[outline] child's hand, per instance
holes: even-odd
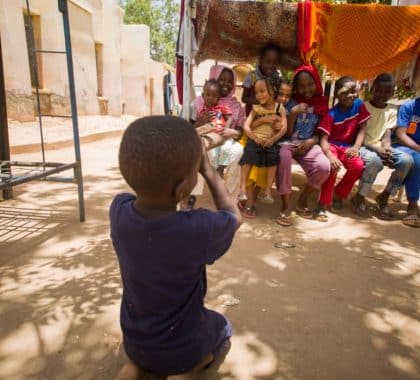
[[[293,107],[292,106],[291,112],[298,114],[305,113],[309,112],[308,111],[308,105],[305,103],[300,103]]]
[[[272,127],[275,131],[278,131],[282,129],[282,124],[280,119],[277,119],[277,120],[273,122]]]
[[[197,127],[210,123],[212,119],[216,116],[214,112],[212,111],[206,111],[206,112],[199,116],[196,121],[194,125],[196,127]]]
[[[296,147],[296,154],[299,155],[304,155],[313,145],[313,144],[309,139],[305,139],[298,143]]]
[[[359,150],[358,149],[354,147],[351,147],[346,150],[346,156],[349,158],[353,158],[358,156],[359,152]]]
[[[269,148],[273,146],[275,142],[276,141],[272,138],[268,139],[267,139],[262,146],[265,148]]]
[[[340,160],[337,157],[333,156],[329,158],[330,160],[331,167],[331,171],[339,171],[342,166],[342,164]]]
[[[266,139],[256,137],[254,140],[256,144],[260,146],[264,146],[264,145],[266,141]]]
[[[238,136],[238,132],[235,130],[230,128],[226,128],[222,131],[221,135],[226,138],[234,138]]]

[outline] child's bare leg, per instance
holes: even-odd
[[[308,199],[310,195],[318,191],[318,189],[314,188],[314,187],[307,183],[301,193],[298,199],[298,206],[300,209],[304,209],[308,207],[307,202],[308,204]]]
[[[290,203],[291,194],[282,194],[281,196],[282,204],[281,209],[281,213],[287,216],[290,216],[291,212],[291,201]]]
[[[251,165],[247,164],[245,164],[241,166],[240,191],[240,195],[242,194],[246,194],[247,190],[247,184],[249,176],[251,169]]]
[[[272,187],[275,180],[276,174],[277,166],[272,166],[267,168],[267,182],[265,190],[265,195],[271,197],[272,197],[271,192]]]

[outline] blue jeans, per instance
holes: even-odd
[[[365,167],[361,178],[359,182],[358,193],[363,196],[367,196],[369,193],[376,178],[378,173],[385,167],[379,155],[375,152],[370,150],[365,147],[362,147],[359,152],[361,157],[365,163]],[[408,154],[396,149],[392,149],[392,160],[394,167],[392,174],[390,177],[385,189],[390,195],[395,195],[403,184],[413,166],[413,158]]]
[[[419,201],[420,185],[420,152],[416,152],[416,151],[408,147],[397,144],[394,144],[393,147],[397,150],[405,153],[411,155],[414,162],[412,169],[407,176],[405,182],[405,186],[407,198],[410,201]]]

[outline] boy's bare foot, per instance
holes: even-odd
[[[363,217],[367,216],[368,208],[364,197],[359,194],[356,194],[351,200],[351,201],[353,208],[353,212],[358,215],[362,217]]]
[[[379,212],[378,217],[383,220],[392,220],[393,216],[389,208],[388,203],[389,196],[383,193],[380,193],[375,199],[379,209]]]
[[[136,380],[139,378],[140,374],[140,369],[132,362],[130,361],[125,364],[117,375],[115,379],[116,380]]]

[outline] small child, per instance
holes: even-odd
[[[343,201],[350,193],[355,182],[361,177],[364,167],[364,162],[359,156],[359,150],[364,142],[366,127],[366,123],[371,116],[363,102],[357,98],[357,92],[356,83],[353,78],[345,76],[338,79],[335,86],[335,96],[338,102],[327,114],[320,122],[318,129],[322,134],[320,142],[321,147],[331,164],[331,172],[326,182],[322,185],[319,203],[314,213],[314,217],[319,221],[325,222],[329,220],[326,213],[326,207],[332,205],[334,210],[341,210],[343,207]],[[336,187],[335,182],[338,171],[343,165],[347,172]]]
[[[277,187],[282,200],[282,206],[280,214],[276,222],[284,227],[292,224],[290,216],[292,209],[290,200],[292,185],[292,159],[295,158],[305,171],[308,181],[299,197],[297,209],[301,216],[308,218],[313,216],[306,205],[310,194],[317,192],[328,177],[330,172],[330,164],[319,145],[319,133],[317,129],[320,119],[328,113],[328,99],[324,96],[321,81],[317,70],[314,66],[304,65],[296,70],[293,81],[293,98],[286,107],[288,111],[288,138],[280,141],[280,161],[277,173]]]
[[[123,193],[115,197],[110,208],[111,237],[119,262],[123,286],[120,320],[125,351],[132,363],[126,366],[129,373],[135,367],[163,376],[182,374],[193,374],[200,379],[198,372],[211,363],[228,342],[232,333],[229,321],[222,315],[204,307],[204,299],[207,287],[206,266],[213,263],[226,253],[241,222],[241,215],[234,201],[228,195],[222,180],[210,163],[193,126],[181,118],[169,116],[153,116],[136,120],[129,125],[123,136],[119,153],[119,162],[122,175],[135,194]],[[198,172],[204,177],[209,187],[218,212],[202,209],[187,211],[176,211],[177,202],[189,195],[197,182]]]
[[[203,89],[203,95],[204,104],[202,108],[198,112],[198,117],[209,112],[213,114],[213,118],[211,119],[210,123],[214,125],[217,133],[222,133],[224,129],[230,127],[231,121],[232,112],[228,106],[224,104],[219,103],[222,96],[222,89],[220,85],[216,79],[210,79],[205,82]]]
[[[282,104],[286,109],[286,113],[287,111],[287,106],[291,99],[292,95],[292,84],[290,81],[286,80],[282,80],[279,87],[278,94],[276,99],[277,103]]]
[[[255,195],[255,185],[246,186],[250,171],[252,166],[263,167],[267,167],[267,174],[266,187],[260,200],[270,204],[274,202],[271,193],[271,186],[274,181],[278,162],[278,148],[277,141],[285,134],[287,127],[286,112],[284,106],[275,102],[276,95],[270,82],[266,79],[256,80],[255,87],[256,98],[260,104],[254,105],[246,121],[244,127],[244,131],[248,138],[243,155],[239,163],[242,167],[241,174],[241,189],[246,188],[247,198],[243,210],[243,216],[250,218],[256,218],[256,212],[254,207]],[[270,117],[271,119],[262,123],[258,123],[258,119],[263,117]]]
[[[376,197],[376,202],[379,209],[378,217],[384,220],[389,220],[393,217],[388,205],[389,197],[396,194],[403,184],[413,165],[413,158],[408,154],[391,147],[391,131],[396,127],[398,111],[396,107],[387,103],[393,97],[395,84],[393,77],[389,73],[384,73],[377,76],[373,83],[371,92],[372,96],[369,102],[366,103],[367,110],[371,113],[372,117],[367,123],[366,134],[364,145],[360,150],[360,155],[365,163],[365,168],[362,176],[359,182],[358,192],[352,200],[354,206],[354,211],[361,216],[365,216],[367,212],[367,207],[365,198],[369,193],[376,178],[378,173],[383,169],[384,165],[388,166],[394,170],[383,192]]]
[[[275,93],[278,93],[281,81],[281,77],[278,70],[280,54],[279,48],[274,45],[270,44],[263,47],[260,51],[258,62],[255,70],[250,71],[244,79],[243,84],[243,89],[242,102],[245,103],[245,110],[247,117],[251,111],[254,104],[258,104],[255,93],[255,84],[257,80],[263,79],[267,79],[271,84]]]

